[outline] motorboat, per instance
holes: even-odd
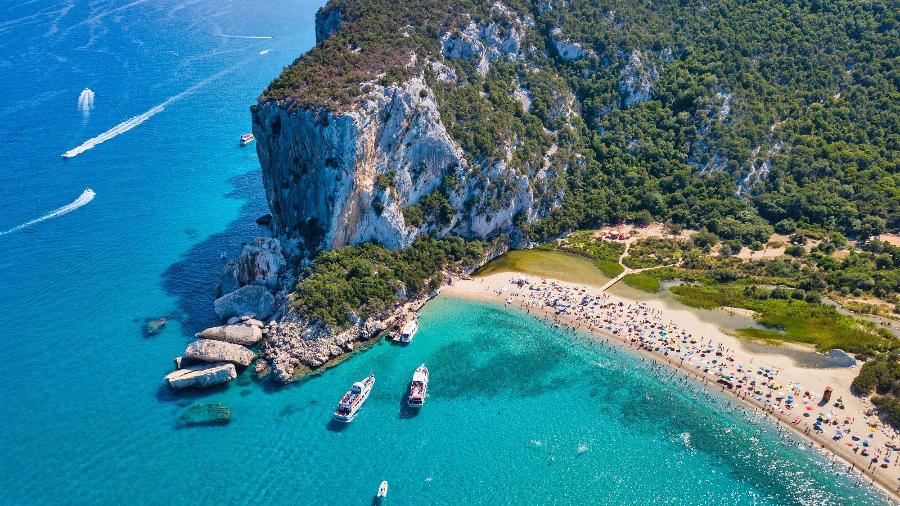
[[[407,402],[410,407],[419,408],[423,406],[426,398],[429,379],[429,372],[424,363],[415,370],[409,390]]]
[[[401,329],[400,336],[400,341],[403,343],[410,343],[415,336],[419,327],[417,319],[413,318],[405,322]]]
[[[366,401],[374,385],[375,380],[374,373],[370,373],[368,377],[360,381],[354,383],[341,399],[334,413],[334,420],[341,422],[348,423],[353,421],[358,411]]]

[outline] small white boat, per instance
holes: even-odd
[[[245,146],[253,142],[255,139],[254,135],[251,133],[247,133],[240,136],[240,144],[241,146]]]
[[[380,498],[384,498],[387,496],[388,488],[388,484],[387,480],[385,480],[381,482],[381,483],[378,490],[377,495],[376,497]]]
[[[368,377],[361,381],[355,382],[349,391],[345,393],[335,411],[333,417],[335,421],[348,423],[353,421],[358,411],[366,401],[374,385],[375,380],[374,373],[370,373]]]
[[[401,330],[400,337],[400,341],[403,343],[408,343],[412,341],[416,334],[418,330],[419,326],[417,321],[414,317],[413,319],[407,321],[403,326]]]
[[[419,408],[423,406],[426,398],[429,379],[429,371],[423,362],[415,371],[410,386],[407,402],[410,407]]]

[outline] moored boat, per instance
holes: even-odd
[[[360,381],[354,383],[349,391],[345,393],[334,412],[334,420],[346,423],[352,422],[358,411],[365,402],[370,393],[375,381],[374,373],[370,373],[368,377]]]
[[[255,139],[254,135],[251,133],[247,133],[242,135],[241,134],[240,141],[241,146],[245,146],[253,142]]]
[[[412,381],[410,385],[407,402],[410,407],[418,408],[423,406],[426,398],[429,379],[429,371],[423,362],[416,370],[413,375]]]
[[[413,318],[405,322],[401,329],[400,336],[400,341],[403,343],[408,343],[412,341],[416,334],[418,330],[418,324],[417,320],[414,316]]]

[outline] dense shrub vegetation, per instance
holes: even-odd
[[[385,310],[398,300],[416,296],[441,284],[443,269],[455,270],[478,263],[484,255],[483,244],[477,241],[466,242],[459,238],[435,239],[423,237],[407,248],[392,252],[380,244],[369,243],[322,252],[317,255],[305,277],[299,281],[291,298],[292,309],[298,310],[308,317],[338,328],[349,325],[352,313],[363,319]]]

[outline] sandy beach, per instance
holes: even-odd
[[[852,473],[861,483],[867,481],[885,490],[896,503],[900,502],[900,443],[895,431],[872,415],[872,403],[850,394],[850,384],[859,372],[860,363],[848,368],[812,368],[799,366],[787,355],[753,352],[744,347],[739,339],[724,333],[714,324],[702,320],[692,311],[671,309],[659,301],[637,301],[610,294],[595,286],[573,284],[530,275],[505,272],[472,279],[456,280],[441,291],[448,295],[505,304],[564,327],[586,331],[603,340],[629,348],[695,377],[712,388],[729,394],[759,412],[747,415],[763,415],[794,431],[829,457],[836,472]],[[832,389],[830,401],[822,402],[823,394],[828,386]]]

